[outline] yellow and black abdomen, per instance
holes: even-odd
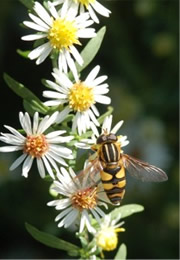
[[[121,164],[120,151],[120,147],[113,143],[107,143],[102,145],[100,158],[102,163],[103,169],[100,173],[104,189],[109,199],[112,203],[117,205],[120,204],[120,203],[124,196],[125,192],[126,181],[125,176],[125,169],[122,163]]]
[[[125,171],[124,167],[116,166],[114,168],[114,165],[106,165],[106,168],[102,169],[104,170],[100,172],[101,178],[103,184],[104,190],[106,193],[110,201],[114,204],[120,204],[120,203],[124,196],[125,192],[126,181],[125,176]]]

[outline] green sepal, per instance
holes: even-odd
[[[118,218],[119,215],[121,215],[121,219],[124,218],[131,216],[132,214],[140,212],[144,210],[144,207],[142,205],[134,204],[128,204],[130,205],[125,205],[117,208],[113,210],[110,212],[111,218],[111,219],[115,219]]]
[[[127,248],[125,244],[123,244],[125,243],[121,244],[115,257],[114,260],[125,260],[127,257]]]
[[[30,51],[28,50],[24,51],[19,49],[17,49],[17,53],[24,58],[29,59],[28,54],[29,56]]]
[[[32,10],[34,6],[34,0],[19,0],[21,3],[29,9]]]
[[[19,96],[25,100],[26,100],[26,104],[25,104],[27,108],[31,113],[34,111],[38,111],[44,114],[47,113],[48,109],[49,108],[43,105],[43,104],[37,96],[35,95],[27,88],[22,84],[18,82],[8,75],[9,74],[4,73],[4,79],[7,84],[11,90],[12,90]]]
[[[34,239],[38,241],[47,246],[61,250],[62,250],[66,251],[69,255],[74,256],[78,256],[79,254],[80,248],[77,246],[64,240],[60,239],[55,236],[38,230],[38,229],[27,223],[25,223],[25,226],[27,230]]]

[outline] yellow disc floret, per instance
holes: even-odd
[[[85,6],[86,6],[87,9],[88,5],[95,2],[95,0],[74,0],[75,3],[79,3]]]
[[[75,83],[71,88],[69,92],[69,103],[70,109],[71,107],[74,111],[78,111],[81,112],[85,111],[89,109],[91,105],[95,103],[94,96],[93,88],[91,87],[86,86],[83,82],[78,82],[80,83]]]
[[[35,135],[27,136],[26,139],[24,147],[24,153],[26,153],[30,155],[34,158],[39,158],[41,157],[47,152],[48,148],[48,144],[46,138],[43,134],[39,135]]]
[[[107,251],[111,251],[115,249],[116,249],[118,243],[118,239],[117,232],[121,232],[126,230],[124,228],[120,228],[106,227],[99,231],[96,238],[97,240],[97,245],[101,247],[103,250]]]
[[[79,191],[76,193],[71,197],[72,205],[75,209],[76,208],[81,211],[84,209],[91,209],[95,207],[96,207],[97,203],[97,189],[96,187],[94,188],[89,188]]]
[[[78,29],[74,21],[70,21],[65,19],[57,18],[59,19],[54,20],[51,29],[49,30],[48,37],[52,47],[59,50],[62,50],[62,48],[69,49],[69,47],[73,45],[74,44],[80,44],[79,40],[78,39],[78,34],[77,36]]]

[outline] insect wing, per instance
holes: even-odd
[[[96,159],[92,161],[87,163],[86,167],[81,171],[80,171],[74,179],[74,182],[79,182],[82,186],[96,186],[100,179],[100,175],[99,173],[102,169],[101,163],[100,163],[98,159]]]
[[[136,178],[142,181],[149,182],[162,182],[167,180],[168,178],[165,172],[159,168],[155,166],[151,165],[147,163],[134,158],[126,154],[122,154],[122,159],[124,166],[128,171],[131,176]]]

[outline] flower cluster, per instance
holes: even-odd
[[[27,113],[19,112],[19,119],[21,130],[5,125],[9,133],[1,133],[0,140],[8,145],[0,147],[0,152],[9,152],[20,151],[20,156],[10,165],[10,170],[14,170],[22,164],[22,175],[27,178],[35,159],[38,171],[42,179],[47,175],[51,178],[51,193],[55,194],[56,198],[46,204],[54,207],[59,213],[55,219],[58,223],[58,227],[68,228],[73,225],[79,227],[80,234],[88,230],[94,237],[95,247],[104,250],[114,250],[118,243],[117,232],[125,230],[118,227],[123,223],[117,224],[119,217],[114,220],[102,210],[102,206],[107,209],[110,202],[102,184],[100,176],[101,169],[96,169],[97,153],[94,153],[94,158],[92,163],[93,155],[82,164],[82,171],[76,171],[77,165],[77,149],[89,149],[93,150],[102,134],[116,134],[124,121],[118,122],[112,129],[112,115],[105,116],[103,122],[99,120],[100,113],[97,107],[98,103],[109,106],[111,99],[108,95],[109,89],[106,75],[100,75],[100,65],[95,66],[82,80],[80,73],[83,66],[87,61],[85,56],[79,53],[83,43],[82,38],[88,38],[92,39],[98,35],[92,25],[99,22],[96,12],[103,16],[108,17],[111,12],[95,0],[56,0],[52,1],[46,1],[42,4],[35,1],[28,15],[31,20],[22,22],[26,27],[35,31],[35,33],[21,37],[25,41],[34,41],[35,48],[28,53],[28,58],[35,61],[38,66],[49,56],[53,62],[52,74],[53,80],[48,79],[43,82],[48,89],[43,91],[42,96],[48,99],[39,103],[38,109],[29,103],[30,109],[26,105]],[[118,136],[117,144],[121,147],[126,146],[129,142],[126,136]],[[42,106],[46,112],[39,110]]]

